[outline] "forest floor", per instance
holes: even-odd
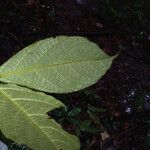
[[[84,90],[70,94],[54,95],[64,102],[69,109],[68,111],[74,110],[79,113],[74,114],[70,121],[67,117],[67,113],[62,110],[57,110],[49,114],[62,124],[63,128],[69,132],[76,135],[80,138],[82,150],[148,150],[150,146],[150,128],[149,130],[150,114],[150,56],[149,47],[150,41],[148,16],[149,14],[149,5],[142,1],[128,2],[119,4],[119,2],[113,3],[107,2],[103,0],[100,1],[94,0],[25,0],[19,1],[15,0],[0,0],[0,63],[2,64],[14,54],[26,46],[38,40],[59,35],[65,35],[72,36],[74,35],[83,36],[96,43],[109,55],[119,54],[106,74],[94,85]],[[7,140],[2,135],[0,138],[7,142],[11,150],[12,149],[24,149]],[[76,122],[82,123],[82,128],[76,127]],[[60,116],[57,115],[59,112]]]

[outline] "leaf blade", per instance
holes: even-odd
[[[47,94],[32,91],[28,89],[13,85],[4,85],[0,84],[0,97],[1,101],[0,106],[0,128],[5,135],[7,137],[15,141],[20,144],[26,144],[33,149],[39,150],[43,150],[43,149],[47,150],[52,149],[52,150],[67,149],[72,148],[70,149],[78,150],[79,148],[79,143],[78,139],[74,136],[69,134],[62,129],[59,124],[56,123],[53,119],[49,119],[47,115],[46,116],[46,111],[52,110],[56,108],[64,106],[61,102],[57,100],[50,96],[45,95]]]
[[[59,36],[59,37],[42,40],[29,46],[25,48],[5,63],[0,67],[0,81],[4,82],[17,84],[25,86],[42,91],[53,93],[67,93],[75,91],[80,90],[93,84],[96,83],[99,78],[104,75],[111,65],[112,61],[115,57],[110,57],[107,55],[95,44],[82,37],[73,37]]]

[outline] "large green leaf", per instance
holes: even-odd
[[[35,150],[79,150],[79,142],[77,138],[75,136],[71,135],[62,129],[60,125],[56,123],[53,119],[48,118],[46,112],[65,105],[62,104],[62,103],[54,98],[43,93],[31,91],[31,90],[21,87],[15,85],[11,85],[7,84],[6,85],[0,84],[0,130],[3,132],[6,137],[11,139],[15,141],[20,144],[25,144],[29,146],[31,148]]]
[[[77,37],[57,36],[59,37],[45,39],[31,45],[25,48],[13,57],[0,67],[0,81],[4,82],[17,84],[25,86],[39,90],[47,92],[56,93],[65,93],[79,90],[89,86],[93,84],[110,68],[112,61],[114,57],[110,57],[107,55],[95,44],[82,37]]]

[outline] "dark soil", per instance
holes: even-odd
[[[84,120],[88,118],[85,110],[89,104],[93,106],[98,106],[106,109],[108,111],[98,114],[101,121],[100,125],[103,129],[107,130],[108,138],[103,141],[101,135],[84,132],[80,135],[82,149],[89,150],[140,150],[149,149],[145,143],[149,128],[147,121],[150,121],[148,117],[150,114],[150,75],[149,28],[149,24],[147,16],[149,15],[147,3],[142,1],[140,4],[141,8],[145,16],[141,20],[133,15],[134,13],[134,2],[128,1],[126,5],[130,8],[127,11],[125,8],[125,2],[121,4],[115,2],[107,6],[104,1],[88,0],[31,0],[0,0],[0,63],[3,63],[14,54],[26,46],[38,40],[48,37],[60,35],[78,35],[87,37],[90,40],[97,43],[109,55],[119,54],[109,71],[105,74],[101,80],[91,87],[76,93],[64,95],[54,95],[65,102],[65,104],[71,109],[78,107],[82,108],[82,113],[80,113],[78,117],[80,120]],[[75,134],[75,127],[70,123],[62,123],[63,127],[68,131]],[[121,10],[124,15],[124,19],[119,13]],[[123,13],[128,11],[129,15]]]

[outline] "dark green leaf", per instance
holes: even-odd
[[[72,117],[78,115],[81,111],[81,109],[79,108],[75,108],[68,113],[68,117]]]

